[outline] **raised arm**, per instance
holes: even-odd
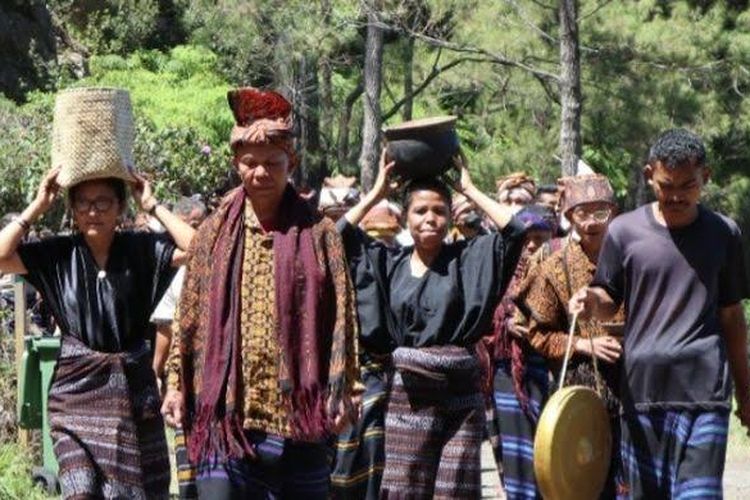
[[[25,274],[27,271],[17,251],[25,233],[38,218],[46,212],[55,200],[60,188],[57,182],[57,177],[60,171],[60,167],[55,167],[48,171],[40,184],[35,198],[20,215],[0,231],[0,273],[6,273]]]
[[[499,203],[478,189],[474,184],[470,176],[466,160],[462,153],[453,158],[456,166],[460,171],[460,181],[453,187],[463,194],[477,205],[497,226],[501,231],[508,223],[518,209],[518,207],[510,207]]]
[[[159,203],[153,194],[150,183],[146,178],[134,173],[136,180],[132,188],[135,200],[141,210],[154,216],[163,225],[174,240],[178,248],[174,253],[172,261],[173,266],[178,266],[183,264],[188,249],[195,233],[195,229],[175,215],[164,206]]]
[[[352,225],[357,226],[368,212],[372,208],[389,194],[390,189],[389,180],[389,175],[396,162],[385,163],[385,148],[380,157],[378,174],[372,189],[353,207],[344,214],[344,218]]]

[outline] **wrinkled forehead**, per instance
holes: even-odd
[[[236,157],[241,160],[259,162],[272,160],[275,161],[281,161],[288,158],[287,152],[281,147],[272,143],[267,144],[248,144],[237,147],[236,152]]]

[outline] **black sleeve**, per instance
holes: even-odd
[[[391,252],[386,246],[367,236],[365,232],[349,223],[343,216],[336,224],[337,230],[341,235],[356,295],[356,301],[360,330],[360,340],[366,351],[383,354],[393,351],[394,345],[390,331],[393,327],[388,298],[387,270],[391,259]]]
[[[163,234],[151,234],[152,238],[154,265],[154,281],[152,303],[152,309],[156,307],[171,283],[178,269],[172,266],[172,260],[176,245],[170,235]]]
[[[504,294],[514,274],[524,246],[525,240],[525,229],[522,223],[514,216],[504,228],[500,232],[502,239],[501,245],[495,245],[495,255],[496,269],[500,269],[500,282],[497,286],[501,297]]]
[[[719,292],[719,306],[722,307],[733,305],[750,296],[748,288],[748,280],[745,265],[741,231],[736,224],[730,224],[731,233],[729,239],[726,258],[720,271],[718,288]]]
[[[176,273],[177,269],[172,267],[172,259],[176,246],[171,236],[165,233],[135,232],[123,233],[127,240],[127,250],[133,254],[141,257],[133,264],[140,269],[139,276],[139,281],[144,290],[150,290],[150,295],[144,306],[149,308],[148,312],[149,316],[156,307],[169,286]]]
[[[596,271],[591,286],[599,287],[604,289],[617,305],[621,304],[624,296],[624,266],[622,249],[615,235],[610,226],[599,254]]]
[[[61,281],[60,275],[64,270],[69,261],[73,245],[70,237],[54,237],[46,239],[19,245],[17,252],[27,271],[23,278],[45,296],[54,295]]]

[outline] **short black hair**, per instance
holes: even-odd
[[[402,203],[405,212],[407,212],[412,201],[413,201],[413,192],[426,190],[436,192],[445,200],[449,210],[451,209],[452,199],[451,191],[445,183],[436,178],[427,178],[408,181],[404,187]]]
[[[102,182],[112,189],[121,206],[125,205],[127,197],[127,188],[124,180],[112,177],[106,177],[108,178],[95,179],[91,179],[91,181],[95,181]],[[87,181],[83,181],[70,187],[68,194],[69,201],[72,203],[75,199],[76,193],[80,186]]]
[[[674,169],[689,166],[697,166],[702,167],[706,165],[706,152],[704,144],[701,138],[697,135],[685,129],[672,129],[664,132],[659,136],[649,150],[648,160],[648,164],[653,167],[658,162],[670,169]]]

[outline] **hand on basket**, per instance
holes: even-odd
[[[61,170],[60,165],[51,169],[46,173],[39,186],[37,192],[34,202],[38,211],[42,213],[46,212],[55,200],[60,190],[60,186],[57,181],[58,176]]]

